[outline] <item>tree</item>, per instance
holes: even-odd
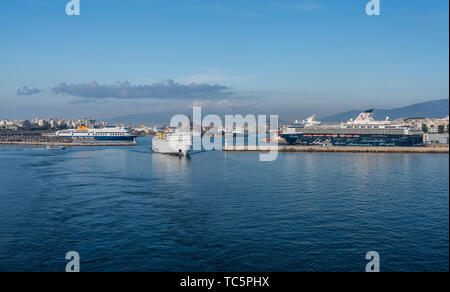
[[[443,125],[439,125],[438,128],[438,133],[440,134],[444,134],[445,132],[445,126]]]
[[[428,132],[428,128],[426,124],[422,124],[422,130],[425,134],[426,133]]]

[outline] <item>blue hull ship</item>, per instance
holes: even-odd
[[[97,136],[90,137],[84,136],[73,136],[72,139],[76,141],[76,140],[83,141],[134,141],[134,139],[138,136],[107,136],[109,137]]]
[[[75,141],[134,141],[136,138],[136,136],[130,133],[129,129],[121,127],[109,127],[98,129],[93,129],[81,126],[76,129],[72,129],[59,131],[55,134],[59,137],[70,138]]]
[[[371,147],[369,146],[378,147],[416,147],[423,146],[424,144],[422,135],[371,135],[367,134],[361,135],[347,135],[343,134],[339,135],[331,134],[326,135],[326,134],[282,134],[281,137],[285,140],[288,145],[311,146],[315,145],[330,146],[364,146]]]
[[[417,147],[424,146],[423,135],[421,131],[409,127],[400,121],[396,122],[391,122],[388,117],[383,121],[377,121],[373,119],[373,110],[369,110],[359,115],[356,119],[337,125],[322,125],[322,123],[315,120],[315,115],[301,122],[296,121],[279,136],[289,145],[318,146],[354,146],[377,147]]]

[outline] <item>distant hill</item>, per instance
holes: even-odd
[[[129,126],[152,125],[157,125],[161,126],[165,124],[169,124],[172,117],[178,114],[184,114],[188,116],[192,116],[192,112],[179,113],[177,112],[165,112],[163,113],[159,113],[139,114],[129,115],[125,116],[106,119],[106,121],[114,124],[121,124]],[[202,112],[202,118],[209,114],[218,114],[214,113]],[[279,124],[287,124],[289,123],[279,118]],[[242,112],[244,113],[238,113],[244,116],[251,113]],[[220,115],[224,120],[224,114]],[[233,114],[232,112],[228,114]]]
[[[384,109],[375,109],[374,112],[375,119],[380,120],[384,120],[386,116],[389,116],[392,120],[404,117],[436,117],[441,118],[447,116],[449,111],[449,99],[442,99],[444,100],[439,100],[416,104],[405,107],[388,110]],[[158,125],[169,124],[171,117],[177,114],[183,114],[192,115],[192,112],[181,113],[169,112],[159,113],[137,114],[107,119],[107,121],[113,123],[138,126],[141,125]],[[362,112],[368,109],[361,109],[359,110],[355,110],[324,118],[318,119],[324,122],[344,122],[356,117]],[[203,112],[203,116],[207,116],[208,112]],[[285,123],[280,118],[279,123],[281,124]],[[240,113],[245,115],[245,112]]]
[[[107,119],[107,121],[116,124],[132,125],[136,126],[143,125],[161,125],[170,123],[170,118],[175,114],[169,113],[150,113],[148,114],[137,114],[118,117]]]
[[[409,106],[387,110],[388,109],[374,109],[374,118],[378,120],[384,120],[387,116],[392,120],[400,118],[425,117],[429,117],[442,118],[449,114],[449,99],[438,100],[415,104]],[[354,119],[359,114],[368,109],[362,109],[358,110],[354,110],[346,112],[332,116],[320,119],[321,121],[326,122],[344,122],[350,119]]]

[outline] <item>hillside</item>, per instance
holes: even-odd
[[[428,102],[420,103],[404,107],[392,109],[374,109],[374,115],[375,119],[380,120],[384,119],[388,116],[392,120],[400,118],[423,117],[428,117],[443,118],[449,114],[449,99],[443,99]],[[359,110],[354,110],[342,113],[321,119],[324,122],[344,122],[354,118],[358,116],[358,114],[368,109],[361,109]]]

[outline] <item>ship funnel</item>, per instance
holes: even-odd
[[[373,116],[373,110],[369,110],[359,114],[359,116],[353,121],[361,123],[365,123],[369,122],[374,121]]]

